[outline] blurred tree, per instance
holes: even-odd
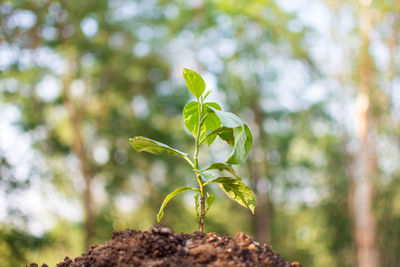
[[[355,239],[357,254],[357,263],[359,266],[378,267],[378,251],[376,245],[376,232],[375,217],[372,210],[373,198],[373,179],[376,175],[376,162],[375,149],[371,143],[375,131],[371,117],[371,97],[374,81],[374,64],[369,52],[370,46],[370,34],[373,23],[373,19],[371,11],[368,7],[369,4],[360,1],[359,12],[359,26],[361,42],[361,46],[359,58],[359,67],[357,77],[358,84],[356,102],[356,133],[359,143],[359,150],[355,156],[353,176],[354,186],[352,194],[352,204],[354,220]]]
[[[162,61],[155,51],[148,55],[138,52],[132,53],[132,49],[138,41],[136,35],[131,32],[138,27],[130,27],[119,21],[118,15],[119,7],[110,8],[107,1],[90,1],[78,6],[68,1],[35,2],[19,2],[7,2],[2,5],[3,16],[2,31],[6,49],[14,49],[23,56],[14,58],[5,68],[3,74],[9,79],[18,78],[17,90],[4,93],[5,100],[19,106],[22,113],[21,124],[25,131],[31,132],[39,128],[45,129],[47,138],[36,142],[36,146],[53,166],[56,159],[67,165],[65,154],[73,153],[78,161],[77,167],[80,172],[70,171],[64,166],[59,172],[61,177],[74,180],[73,176],[78,175],[82,177],[83,208],[85,216],[86,247],[93,244],[95,207],[93,201],[91,185],[95,176],[113,169],[102,182],[106,187],[110,187],[111,201],[117,191],[111,189],[116,184],[118,189],[128,182],[126,178],[136,164],[127,157],[128,139],[134,132],[149,131],[165,137],[169,136],[168,131],[153,128],[148,117],[148,100],[139,95],[155,96],[153,86],[165,77],[165,68],[161,69]],[[130,25],[140,24],[147,14],[130,21]],[[24,17],[18,20],[21,11]],[[60,187],[67,185],[63,181]],[[29,25],[22,25],[27,20]]]
[[[396,89],[399,76],[399,66],[398,55],[399,51],[398,34],[400,27],[400,3],[391,1],[383,1],[371,4],[371,9],[375,11],[376,17],[375,31],[377,36],[387,52],[388,57],[386,65],[382,66],[382,58],[375,56],[374,59],[378,67],[376,69],[376,82],[380,90],[374,92],[371,112],[376,118],[374,122],[381,141],[377,146],[378,170],[378,181],[375,186],[376,192],[374,199],[376,200],[375,208],[377,221],[377,243],[380,266],[398,266],[400,263],[398,256],[392,252],[400,250],[400,244],[392,238],[398,235],[398,230],[399,212],[393,207],[397,201],[393,194],[398,194],[399,172],[398,168],[390,169],[382,163],[390,159],[396,160],[397,156],[390,147],[385,147],[383,151],[380,147],[384,141],[392,144],[395,151],[399,151],[398,141],[400,134],[399,128],[400,123],[398,112],[399,98],[396,94]]]
[[[26,255],[28,251],[37,251],[47,246],[51,243],[51,239],[45,235],[41,237],[35,236],[18,226],[26,226],[27,222],[30,218],[21,208],[12,203],[8,203],[7,199],[12,199],[20,194],[24,194],[30,183],[30,179],[20,179],[17,177],[15,167],[8,160],[4,152],[0,150],[0,188],[2,195],[6,200],[2,207],[5,208],[6,216],[5,220],[0,223],[0,265],[6,267],[26,264],[27,259]]]
[[[393,95],[392,89],[395,83],[396,61],[397,34],[393,34],[396,28],[397,15],[394,15],[399,8],[398,3],[387,1],[372,2],[368,1],[360,1],[356,4],[345,1],[331,1],[332,6],[339,21],[346,17],[346,12],[352,12],[358,20],[354,21],[353,28],[356,29],[346,36],[338,29],[334,30],[338,35],[342,34],[348,57],[340,80],[344,82],[345,87],[355,88],[355,127],[349,131],[348,135],[356,137],[347,139],[349,153],[353,158],[348,164],[352,179],[352,190],[349,191],[351,200],[354,237],[355,248],[354,263],[360,266],[396,266],[395,262],[383,255],[387,252],[386,244],[388,240],[384,238],[387,227],[381,227],[395,222],[395,216],[387,204],[391,194],[383,189],[387,185],[382,185],[389,171],[394,188],[398,170],[394,171],[387,168],[382,162],[391,160],[387,153],[387,147],[382,150],[383,144],[396,135],[393,126],[397,124],[394,114],[398,100]],[[385,196],[383,192],[387,192],[389,196]],[[357,42],[350,38],[356,38]],[[385,53],[389,57],[384,57]],[[348,44],[352,41],[352,45]]]

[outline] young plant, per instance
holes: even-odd
[[[198,183],[199,188],[189,187],[180,187],[173,192],[167,195],[161,206],[157,216],[158,223],[164,215],[164,209],[167,204],[173,197],[182,192],[188,190],[198,191],[195,197],[195,203],[199,226],[199,231],[203,233],[206,214],[214,201],[215,197],[211,194],[205,191],[205,187],[212,183],[218,183],[220,188],[227,196],[241,205],[250,209],[253,214],[256,205],[255,196],[253,192],[241,179],[230,165],[242,163],[246,155],[249,151],[252,145],[252,135],[248,126],[238,117],[232,113],[222,111],[220,105],[214,102],[204,102],[211,91],[205,91],[205,83],[201,76],[194,71],[187,69],[183,69],[183,75],[187,88],[197,99],[197,101],[191,101],[184,107],[183,114],[184,124],[194,137],[194,155],[192,161],[187,154],[157,141],[141,136],[137,136],[128,140],[135,150],[139,152],[144,151],[156,154],[160,154],[166,151],[170,154],[178,156],[184,159],[192,168]],[[217,136],[227,143],[232,147],[232,151],[225,163],[213,163],[209,166],[203,169],[199,168],[198,157],[200,144],[209,146],[213,143]],[[207,171],[212,170],[225,171],[229,176],[214,177]]]

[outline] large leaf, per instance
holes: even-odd
[[[250,150],[252,146],[253,141],[253,137],[249,128],[245,123],[244,126],[246,136],[245,149],[245,155],[247,155],[247,154]]]
[[[220,130],[222,131],[218,134],[220,138],[226,142],[231,146],[233,147],[234,145],[234,138],[233,129],[231,128],[222,127],[225,129]]]
[[[179,156],[183,158],[187,161],[192,165],[193,165],[191,161],[189,159],[187,154],[176,149],[169,147],[169,146],[154,140],[141,136],[135,136],[137,137],[130,138],[129,141],[131,145],[136,151],[140,152],[144,151],[155,154],[160,154],[166,151],[170,154]]]
[[[221,111],[221,107],[218,103],[214,102],[206,102],[203,104],[207,107],[209,107],[209,110],[206,112],[213,112],[213,109],[220,111]]]
[[[199,189],[191,187],[180,187],[173,192],[167,195],[163,202],[157,215],[157,222],[159,222],[162,218],[164,215],[164,209],[168,202],[174,197],[178,194],[184,191],[188,190],[192,190],[199,191]]]
[[[238,164],[244,161],[244,158],[247,154],[252,146],[252,142],[253,138],[251,133],[249,127],[241,121],[241,119],[234,114],[229,112],[224,112],[216,109],[212,107],[209,108],[214,112],[221,122],[222,127],[216,129],[216,130],[207,132],[207,137],[213,137],[217,135],[223,140],[233,147],[233,151],[226,162],[230,164]]]
[[[233,129],[234,140],[234,144],[233,149],[231,154],[227,160],[226,163],[231,164],[239,164],[243,162],[246,155],[245,146],[246,140],[246,136],[245,132],[244,127],[237,127]]]
[[[233,129],[222,126],[214,130],[208,131],[206,135],[208,137],[206,138],[219,136],[222,140],[226,141],[230,146],[234,146],[234,142]]]
[[[247,154],[251,148],[253,139],[252,135],[249,128],[245,123],[243,128],[239,127],[233,129],[234,143],[232,152],[226,163],[233,164],[238,164],[244,161],[244,159]]]
[[[231,173],[235,178],[240,180],[241,179],[236,173],[234,169],[227,164],[225,163],[213,163],[207,168],[202,170],[202,172],[205,171],[215,169],[221,171],[227,171]]]
[[[215,109],[220,110],[221,108],[217,103],[213,102],[204,103],[202,110],[202,117],[206,116],[203,121],[201,125],[200,134],[200,140],[205,141],[208,146],[216,139],[216,135],[208,137],[206,137],[207,132],[211,130],[217,129],[221,123],[216,114],[206,107],[212,107]],[[199,103],[192,101],[185,105],[183,112],[184,123],[187,129],[191,132],[194,137],[196,138],[199,121],[199,106],[198,108]]]
[[[253,139],[252,135],[248,126],[244,123],[243,127],[229,128],[224,126],[219,128],[212,131],[207,132],[207,137],[214,136],[219,136],[222,140],[226,141],[229,145],[233,147],[233,150],[226,163],[233,164],[238,164],[244,161],[245,157],[251,148]]]
[[[232,113],[219,110],[213,107],[210,107],[215,113],[220,120],[222,125],[228,128],[232,128],[241,127],[243,126],[243,122],[242,121],[239,117]]]
[[[219,177],[217,178],[205,183],[204,185],[211,183],[218,183],[221,190],[227,194],[231,199],[235,201],[241,205],[250,209],[254,215],[254,211],[256,203],[254,192],[245,184],[242,181],[232,177]]]
[[[184,68],[183,72],[183,76],[187,87],[190,92],[197,98],[201,96],[205,89],[205,83],[202,77],[196,72],[192,70]]]

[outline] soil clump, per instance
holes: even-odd
[[[230,266],[247,267],[254,266],[277,267],[301,267],[302,265],[297,262],[289,263],[282,259],[279,255],[272,251],[271,247],[267,244],[261,245],[245,234],[240,232],[236,234],[234,238],[227,235],[221,236],[215,233],[207,233],[195,232],[191,234],[179,233],[181,234],[174,234],[171,229],[164,227],[153,227],[148,231],[139,231],[135,230],[117,231],[112,233],[112,239],[104,244],[93,246],[85,253],[73,260],[68,257],[55,266],[60,267],[98,267],[115,266],[119,267],[138,266],[160,267],[163,266]],[[30,267],[35,267],[39,265],[31,263]]]

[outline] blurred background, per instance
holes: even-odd
[[[268,242],[285,260],[302,262],[305,266],[400,266],[400,234],[400,62],[399,53],[400,1],[292,0],[196,0],[188,1],[142,0],[50,1],[2,0],[0,6],[0,266],[22,266],[31,262],[55,264],[67,256],[78,257],[88,246],[108,241],[112,231],[130,228],[145,230],[155,224],[157,211],[164,197],[177,187],[197,183],[189,167],[177,157],[136,152],[129,146],[128,139],[139,134],[150,137],[192,154],[194,141],[184,126],[181,113],[184,106],[192,97],[185,87],[182,75],[183,67],[195,70],[203,76],[209,89],[213,90],[209,99],[221,103],[224,109],[238,115],[249,125],[256,140],[245,164],[234,167],[256,193],[257,205],[255,216],[229,199],[215,187],[211,188],[217,199],[206,220],[206,231],[232,235],[241,230],[262,242]],[[177,232],[194,232],[197,228],[193,195],[185,193],[171,201],[161,223]],[[230,150],[223,142],[216,142],[211,148],[200,151],[200,164],[204,166],[211,161],[224,161]]]

